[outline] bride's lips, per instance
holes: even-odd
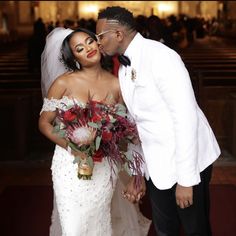
[[[87,54],[87,58],[91,58],[92,57],[96,54],[97,54],[97,50],[93,50],[93,51]]]

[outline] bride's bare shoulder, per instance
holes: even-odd
[[[65,82],[73,76],[74,72],[73,72],[67,71],[69,72],[66,72],[63,74],[59,76],[58,76],[56,80],[60,83],[61,83]]]
[[[59,95],[63,94],[68,88],[68,82],[70,79],[72,75],[72,72],[67,72],[57,77],[50,87],[49,91],[48,93],[53,95],[54,98],[56,94]]]
[[[68,80],[70,80],[73,75],[73,72],[65,72],[65,73],[61,75],[56,78],[52,85],[57,87],[58,86],[66,86],[68,82]]]

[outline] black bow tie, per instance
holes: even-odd
[[[131,65],[131,61],[130,60],[127,56],[123,55],[119,55],[118,58],[119,62],[126,67],[127,65],[130,66]]]

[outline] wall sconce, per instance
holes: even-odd
[[[158,11],[161,15],[161,17],[165,17],[166,15],[167,14],[172,12],[173,10],[173,6],[169,4],[163,3],[161,3],[157,5],[157,9]]]
[[[98,11],[98,6],[96,5],[88,5],[84,7],[83,11],[87,13],[97,13]]]

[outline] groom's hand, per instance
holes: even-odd
[[[132,176],[126,188],[123,192],[123,197],[132,203],[136,203],[140,201],[140,200],[145,194],[146,190],[146,186],[144,178],[142,176],[141,182],[141,186],[137,189],[135,185],[135,176]]]
[[[176,204],[182,209],[189,207],[193,204],[193,187],[185,187],[178,184],[177,183],[176,190]]]

